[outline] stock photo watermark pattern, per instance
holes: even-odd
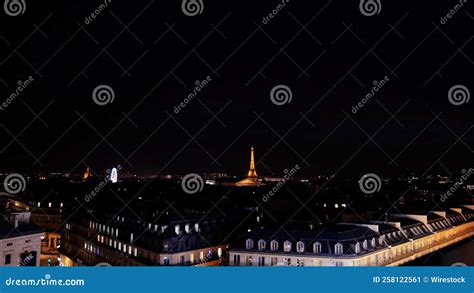
[[[113,103],[115,98],[115,93],[111,86],[107,85],[100,85],[95,88],[94,89],[92,93],[92,98],[94,102],[95,103],[100,106],[102,106]]]
[[[204,5],[203,0],[183,0],[182,3],[182,9],[183,13],[187,16],[195,16],[201,14],[203,14],[202,13],[204,9]]]
[[[361,13],[365,16],[373,16],[380,13],[382,8],[381,0],[360,0],[359,7]]]
[[[459,106],[468,103],[470,99],[470,92],[468,88],[466,86],[462,85],[455,85],[450,88],[448,92],[448,98],[449,102],[455,106]]]
[[[16,173],[12,173],[12,174],[7,175],[4,180],[4,184],[3,184],[5,191],[11,194],[16,194],[25,191],[26,185],[26,181],[24,177],[20,174]]]
[[[366,194],[372,194],[378,192],[379,192],[382,187],[382,181],[380,177],[376,174],[372,173],[370,173],[363,175],[359,180],[359,187],[362,192]]]
[[[9,16],[17,16],[25,13],[26,9],[26,4],[25,0],[4,0],[4,9],[5,13]]]
[[[281,106],[287,104],[291,102],[293,98],[293,94],[291,90],[288,86],[284,85],[278,85],[274,87],[273,87],[270,92],[270,99],[272,103],[278,106]]]
[[[0,86],[1,178],[3,185],[0,201],[0,265],[6,269],[0,291],[78,286],[87,291],[99,291],[104,283],[109,291],[139,291],[143,288],[214,292],[237,282],[246,285],[239,289],[301,292],[308,280],[313,280],[313,290],[358,292],[362,284],[378,291],[403,285],[403,290],[455,292],[470,286],[474,229],[474,179],[471,161],[474,143],[471,102],[473,57],[472,0],[402,2],[382,0],[320,1],[244,1],[234,2],[199,0],[124,2],[109,0],[55,4],[28,0],[4,0],[3,29],[0,33]],[[333,267],[334,271],[308,272],[301,267]],[[205,275],[214,282],[195,287]],[[169,275],[176,266],[185,267],[182,274]],[[282,267],[280,271],[266,272],[262,267]],[[347,268],[344,282],[340,282],[341,267]],[[191,279],[182,283],[183,273]],[[167,281],[157,283],[155,275]],[[270,280],[260,288],[262,278]],[[364,267],[379,267],[370,272]]]
[[[194,173],[189,173],[182,178],[181,182],[181,186],[184,192],[188,194],[194,194],[198,193],[202,191],[204,187],[204,181],[202,177],[198,174]]]

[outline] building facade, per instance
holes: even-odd
[[[41,244],[41,238],[44,236],[43,229],[36,225],[30,223],[30,212],[9,212],[4,210],[2,213],[3,219],[0,220],[0,266],[39,266],[40,262]]]
[[[327,229],[315,231],[277,231],[264,229],[250,233],[237,244],[231,247],[229,264],[235,266],[390,266],[399,265],[445,247],[474,235],[474,206],[465,206],[444,211],[436,211],[427,213],[405,214],[392,215],[384,222],[359,223],[351,224],[340,224]]]

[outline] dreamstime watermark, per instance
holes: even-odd
[[[29,76],[28,79],[24,80],[25,81],[20,80],[17,82],[17,86],[14,92],[10,94],[10,96],[1,104],[0,105],[0,110],[5,110],[16,98],[20,96],[20,95],[25,89],[29,87],[34,80],[33,76]]]
[[[290,2],[290,0],[281,0],[281,3],[276,6],[267,16],[263,17],[262,22],[265,25],[269,23],[279,12],[285,8],[286,4]]]
[[[359,7],[361,13],[366,16],[372,16],[381,12],[382,5],[380,0],[360,0]]]
[[[203,178],[198,174],[194,173],[192,173],[185,175],[182,179],[181,184],[183,191],[188,194],[194,194],[199,192],[203,190],[204,184]]]
[[[278,106],[282,106],[283,105],[291,102],[293,97],[292,91],[291,90],[288,86],[284,85],[278,85],[273,87],[270,93],[270,99],[272,103]]]
[[[474,169],[472,168],[468,169],[470,170],[462,169],[461,171],[462,175],[460,176],[459,180],[454,183],[446,193],[442,194],[440,198],[441,202],[444,202],[452,196],[456,191],[459,188],[464,185],[465,181],[473,174],[474,174]]]
[[[377,174],[371,173],[369,173],[364,175],[359,179],[359,187],[362,192],[366,194],[372,194],[381,190],[382,182],[380,178]]]
[[[182,5],[181,7],[184,14],[188,16],[195,16],[202,13],[204,8],[204,4],[202,0],[184,0],[182,1]]]
[[[12,16],[17,16],[24,13],[26,10],[26,5],[25,0],[5,0],[4,3],[4,10],[7,15]]]
[[[382,80],[378,81],[377,80],[373,81],[373,85],[369,92],[366,94],[364,98],[355,105],[352,108],[351,113],[355,114],[362,109],[365,105],[367,103],[384,87],[389,80],[390,80],[388,76],[385,76]]]
[[[32,253],[29,253],[22,261],[19,266],[21,267],[23,266],[27,266],[31,260],[35,258]]]
[[[102,106],[106,105],[113,102],[115,98],[115,93],[113,89],[110,86],[106,85],[99,85],[93,90],[92,97],[93,100],[97,105]]]
[[[107,174],[103,180],[89,193],[84,196],[84,201],[88,203],[90,201],[108,184],[111,180],[111,176],[110,176],[112,171],[111,169],[107,169],[106,172]],[[116,168],[118,171],[122,169],[122,166],[119,164]]]
[[[470,98],[470,92],[468,88],[466,86],[462,85],[455,85],[450,88],[448,92],[448,99],[450,103],[456,106],[458,106],[469,102]]]
[[[195,86],[192,91],[180,104],[174,107],[174,113],[177,114],[181,111],[207,86],[212,80],[211,76],[207,76],[205,80],[199,81],[200,80],[195,81]]]
[[[84,279],[52,279],[50,274],[45,274],[44,278],[36,279],[17,279],[9,278],[5,280],[5,285],[8,286],[49,286],[47,287],[54,286],[85,286],[85,282]]]
[[[113,0],[103,0],[103,3],[98,6],[89,16],[85,17],[84,23],[87,25],[89,24],[105,10],[112,1]]]
[[[465,3],[467,3],[467,0],[459,0],[459,3],[453,6],[448,13],[447,13],[440,18],[440,24],[444,25],[445,24],[458,12],[462,9]]]
[[[16,194],[24,191],[26,187],[26,181],[24,177],[20,174],[16,173],[12,173],[5,177],[4,182],[4,188],[6,192],[12,194]]]
[[[285,185],[287,181],[293,178],[294,174],[299,170],[300,170],[300,167],[297,163],[293,168],[284,170],[284,174],[281,181],[278,182],[270,191],[263,195],[262,200],[263,202],[267,202]]]

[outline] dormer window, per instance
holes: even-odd
[[[251,239],[247,239],[246,242],[246,249],[249,250],[253,249],[254,245],[254,241]]]
[[[372,238],[371,243],[372,248],[375,248],[376,244],[376,242],[375,238]]]
[[[284,244],[284,251],[286,252],[290,252],[291,250],[291,242],[289,241],[285,241]]]
[[[358,241],[355,246],[355,253],[358,254],[359,254],[361,250],[360,248],[360,244]]]
[[[336,245],[335,243],[335,254],[338,255],[342,255],[343,253],[343,245],[341,243],[337,243]]]
[[[271,251],[277,251],[278,249],[278,241],[274,240],[272,241],[271,241],[270,245]]]
[[[304,252],[305,248],[305,246],[303,242],[302,241],[298,241],[296,246],[297,248],[297,252],[302,253]]]
[[[368,244],[367,240],[364,240],[363,243],[363,249],[366,250],[368,249]]]
[[[383,236],[380,236],[379,241],[379,243],[382,247],[384,245],[385,239],[385,235],[381,235]]]
[[[313,244],[313,252],[316,254],[320,254],[321,252],[321,244],[318,242],[317,242]]]
[[[258,247],[259,251],[261,251],[265,250],[266,246],[266,241],[262,239],[261,238],[258,242]]]

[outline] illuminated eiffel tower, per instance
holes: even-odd
[[[236,186],[260,186],[261,183],[257,175],[256,168],[255,170],[254,150],[253,145],[251,148],[250,165],[250,167],[248,173],[247,172],[247,177],[242,180],[235,183]]]
[[[257,177],[257,173],[255,168],[254,155],[254,149],[252,145],[251,149],[250,166],[250,168],[248,172],[247,177],[252,178],[253,178]]]

